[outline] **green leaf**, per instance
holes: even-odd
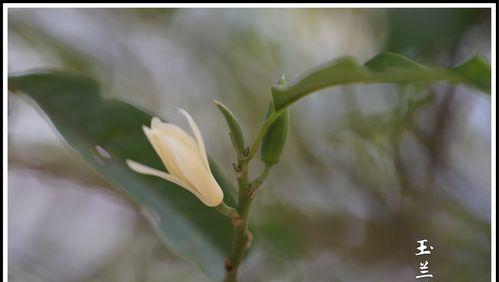
[[[452,69],[455,72],[459,74],[463,77],[463,81],[468,84],[476,87],[482,91],[482,92],[489,93],[491,92],[491,69],[490,64],[485,61],[485,59],[478,55],[476,55],[464,63]]]
[[[79,154],[87,162],[127,196],[139,208],[152,224],[156,232],[169,248],[198,264],[207,274],[217,281],[222,279],[224,273],[223,260],[230,250],[232,230],[230,221],[215,210],[203,205],[194,195],[174,184],[158,178],[139,174],[130,170],[125,163],[125,159],[129,158],[158,169],[164,170],[162,163],[147,140],[142,130],[142,125],[150,125],[151,115],[128,104],[114,99],[104,99],[101,95],[98,84],[90,78],[84,76],[62,72],[49,71],[9,77],[9,89],[26,94],[33,98],[50,119],[62,136]],[[211,161],[212,170],[217,180],[223,188],[226,202],[230,204],[235,203],[231,197],[230,184],[222,178],[215,164]]]
[[[273,165],[279,162],[281,156],[287,139],[288,130],[289,126],[289,109],[284,109],[279,115],[272,123],[267,130],[263,138],[261,148],[261,160],[267,165]],[[274,102],[271,98],[268,108],[265,119],[268,119],[275,110]],[[286,81],[284,75],[276,86],[286,88]]]
[[[374,72],[393,71],[402,70],[406,69],[407,70],[422,70],[426,69],[424,66],[410,59],[399,54],[391,53],[385,52],[387,53],[382,53],[369,60],[365,65],[368,69]]]
[[[244,139],[243,135],[242,130],[236,117],[230,110],[221,103],[217,101],[214,102],[216,106],[222,113],[228,125],[232,143],[238,154],[241,158],[243,156],[244,146]]]
[[[352,58],[340,58],[327,65],[318,68],[310,73],[293,85],[285,88],[275,86],[272,90],[276,111],[288,106],[307,95],[324,88],[341,85],[359,83],[407,83],[441,81],[448,81],[454,83],[462,83],[480,90],[487,94],[490,94],[491,75],[489,64],[479,57],[474,57],[460,66],[450,69],[435,67],[427,67],[420,64],[401,55],[392,53],[381,53],[370,60],[364,65],[360,65],[357,61]]]

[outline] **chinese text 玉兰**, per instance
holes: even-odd
[[[426,256],[431,254],[431,251],[435,248],[432,246],[427,246],[428,240],[426,239],[422,239],[424,240],[419,240],[417,241],[419,245],[417,248],[418,252],[414,254],[417,256]],[[429,268],[429,264],[428,260],[423,260],[419,262],[419,271],[420,275],[416,276],[416,279],[427,278],[434,278],[433,274],[430,273]]]

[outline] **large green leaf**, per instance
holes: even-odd
[[[97,83],[90,78],[75,74],[49,71],[9,77],[9,89],[30,95],[48,116],[63,137],[79,154],[85,160],[119,189],[146,215],[159,235],[168,247],[198,264],[212,279],[221,280],[224,273],[223,259],[229,253],[232,234],[231,223],[214,209],[205,206],[193,195],[186,190],[169,182],[153,177],[141,175],[130,170],[124,162],[126,157],[159,169],[164,169],[158,157],[144,135],[141,125],[148,125],[151,120],[151,115],[128,104],[114,99],[103,99]],[[221,177],[212,161],[213,173],[225,191],[225,202],[233,203],[230,184]]]
[[[273,97],[276,109],[281,109],[291,104],[305,96],[326,87],[330,87],[339,85],[359,83],[408,83],[419,82],[448,81],[454,83],[462,83],[480,90],[485,93],[490,94],[491,84],[491,73],[490,66],[483,58],[476,56],[467,61],[461,65],[454,68],[448,69],[436,67],[427,67],[417,63],[401,55],[392,53],[382,53],[369,60],[366,64],[360,65],[354,58],[341,58],[315,70],[310,73],[296,83],[286,88],[273,87]]]

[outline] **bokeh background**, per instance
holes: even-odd
[[[255,202],[252,217],[256,242],[241,271],[242,281],[415,281],[418,274],[417,240],[428,239],[435,249],[429,259],[430,270],[436,281],[490,281],[491,161],[491,98],[466,87],[437,83],[430,86],[362,85],[326,89],[304,99],[292,107],[290,132],[284,155]],[[108,96],[121,99],[177,122],[183,122],[175,110],[180,107],[191,112],[202,130],[209,153],[229,176],[234,157],[223,119],[211,102],[215,99],[221,101],[237,114],[247,135],[253,137],[266,109],[270,87],[284,74],[291,83],[308,70],[340,56],[353,56],[363,62],[382,51],[399,52],[427,65],[454,66],[477,53],[490,60],[490,9],[28,9],[8,9],[8,65],[10,74],[41,68],[56,68],[88,74],[98,79]],[[209,281],[195,265],[164,248],[142,215],[67,146],[41,111],[26,96],[8,95],[9,182],[9,280],[17,281]]]

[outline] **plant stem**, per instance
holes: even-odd
[[[225,265],[226,271],[226,276],[224,280],[226,282],[233,282],[237,281],[237,271],[247,249],[248,249],[251,236],[248,229],[249,210],[251,205],[252,199],[249,195],[248,167],[249,159],[239,159],[238,164],[240,172],[237,177],[239,189],[239,201],[237,210],[239,214],[239,220],[233,221],[234,227],[234,238],[233,247],[231,255],[227,260]]]
[[[226,274],[223,282],[236,282],[239,267],[244,257],[252,242],[252,236],[248,228],[249,214],[255,191],[259,187],[268,176],[271,165],[265,165],[264,169],[259,177],[255,179],[252,183],[249,182],[248,173],[248,165],[251,159],[253,158],[261,143],[265,134],[272,123],[278,117],[282,110],[279,110],[270,115],[263,123],[248,153],[243,156],[238,155],[238,163],[235,167],[239,189],[239,198],[237,212],[239,217],[235,220],[232,220],[234,227],[234,238],[232,251],[230,257],[227,258],[225,264]],[[221,212],[226,212],[223,206]]]
[[[249,192],[251,197],[254,197],[254,194],[256,191],[266,179],[268,176],[272,165],[266,164],[265,164],[264,168],[260,175],[250,184],[250,192]]]
[[[237,221],[240,217],[240,216],[237,210],[227,205],[223,202],[220,205],[215,207],[219,212],[228,217],[233,221]]]

